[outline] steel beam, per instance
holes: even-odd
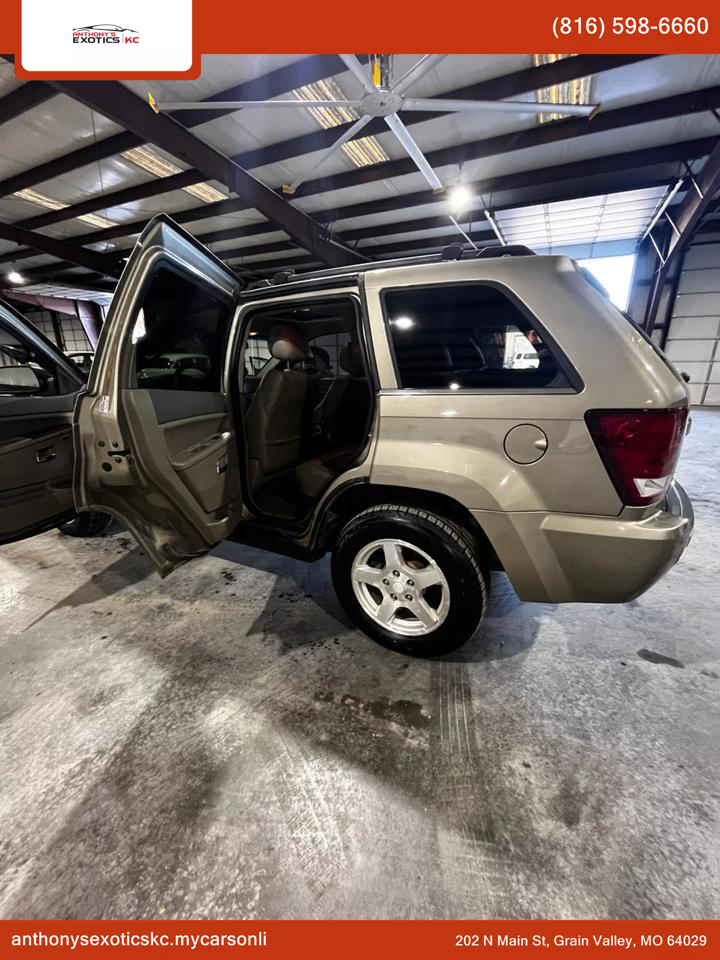
[[[293,206],[231,159],[198,138],[170,116],[154,114],[141,99],[120,83],[108,81],[51,81],[54,88],[80,102],[142,138],[144,142],[150,142],[202,172],[204,179],[218,180],[290,235],[294,241],[332,267],[362,261],[362,256],[327,238],[318,224],[300,210]]]
[[[670,178],[674,172],[655,171],[660,165],[706,156],[714,146],[715,138],[703,138],[542,168],[490,178],[466,185],[475,194],[519,190],[517,202],[508,202],[505,207],[570,199],[624,189],[626,177],[629,188],[660,185]],[[314,219],[323,223],[354,217],[405,209],[438,202],[437,197],[430,189],[402,195],[393,194],[379,199],[313,212]],[[234,197],[212,203],[198,205],[171,214],[176,222],[185,224],[248,209],[241,199]],[[83,246],[140,234],[151,219],[127,222],[74,237],[73,242]],[[196,235],[201,242],[208,243],[248,236],[256,236],[276,229],[268,220]],[[0,263],[32,256],[32,250],[0,255]],[[651,173],[637,175],[634,171],[652,167]]]
[[[68,261],[72,264],[82,266],[109,276],[119,276],[121,269],[117,259],[77,246],[64,240],[60,240],[22,228],[12,224],[0,223],[0,239],[31,246],[37,251],[57,257],[60,261]]]
[[[443,97],[465,99],[496,99],[517,94],[531,92],[561,82],[619,67],[639,60],[646,59],[647,55],[587,55],[580,55],[445,92]],[[286,160],[326,148],[335,142],[352,124],[348,123],[325,130],[320,130],[236,155],[232,159],[243,168],[248,169]],[[0,196],[31,184],[50,179],[77,166],[129,148],[141,142],[141,138],[118,133],[117,138],[126,138],[113,145],[110,137],[93,147],[82,148],[75,160],[71,154],[0,183]],[[188,172],[174,183],[170,177],[151,181],[144,197],[156,195],[206,179],[200,171]],[[99,196],[85,203],[97,210],[132,202],[123,189],[105,197]],[[44,225],[63,221],[76,215],[71,207],[41,215]],[[411,113],[402,115],[407,126],[443,115],[438,113]],[[384,121],[380,117],[367,125],[357,137],[386,132]],[[222,91],[213,98],[230,98],[231,91]],[[286,91],[270,86],[267,92],[273,95]],[[308,194],[308,184],[298,190],[298,196]],[[242,86],[243,92],[250,84],[261,83],[263,77]],[[338,57],[336,73],[345,69]],[[581,119],[582,130],[587,131],[587,120]],[[315,76],[314,71],[307,69],[304,75]],[[179,116],[193,111],[177,111]],[[205,120],[217,115],[213,112]],[[316,65],[315,72],[322,72]]]
[[[591,122],[581,117],[542,125],[514,133],[453,146],[429,152],[426,158],[435,167],[503,154],[555,142],[560,142],[595,133],[613,131],[637,123],[649,122],[708,110],[711,104],[720,104],[720,86],[602,113]],[[186,186],[201,179],[196,172],[187,171],[179,174],[101,195],[57,211],[50,211],[19,221],[19,225],[29,227],[45,226],[98,210],[105,210]],[[416,168],[411,160],[403,158],[333,176],[308,181],[299,188],[294,199],[350,187],[415,172]],[[258,165],[257,150],[232,157],[233,162],[246,168]],[[233,205],[234,210],[249,209],[252,205],[247,202]],[[319,133],[337,135],[340,126]],[[213,214],[212,205],[205,205],[205,217]],[[311,134],[285,144],[315,136]]]
[[[287,66],[276,69],[253,79],[219,92],[206,100],[271,98],[286,93],[295,88],[330,76],[344,69],[341,59],[335,53],[310,56]],[[142,139],[130,133],[123,132],[78,149],[6,179],[0,182],[0,197],[51,179],[83,166],[120,153],[143,143]],[[228,113],[228,111],[177,111],[172,115],[186,127],[190,128]],[[15,59],[9,55],[2,55],[11,63]],[[367,55],[359,55],[362,60]]]
[[[36,106],[40,105],[56,95],[56,91],[48,84],[38,81],[32,81],[26,83],[0,98],[0,125],[5,123],[23,114]]]
[[[527,140],[534,135],[545,138],[544,128],[555,128],[554,140],[558,141],[600,131],[599,122],[602,116],[602,131],[619,129],[633,122],[636,115],[639,123],[706,109],[709,101],[720,103],[720,86],[696,93],[666,98],[635,107],[609,111],[594,120],[590,128],[586,120],[562,121],[504,137],[478,141],[433,152],[427,155],[447,164],[455,153],[456,160],[511,152],[528,146]],[[20,221],[18,225],[25,227],[45,226],[101,209],[108,209],[185,186],[194,181],[194,172],[187,172],[101,195],[57,211],[51,211]],[[404,165],[400,172],[411,172],[412,162],[400,159],[330,178],[323,178],[308,182],[299,189],[298,195],[314,195],[330,189],[397,175],[398,165]],[[627,158],[624,162],[627,167],[635,167],[650,163],[684,159],[702,155],[713,147],[714,137],[631,152],[617,156]],[[180,222],[189,222],[195,210],[199,219],[250,208],[246,201],[236,198],[192,208],[173,215]],[[560,171],[560,180],[573,175],[576,169],[580,175],[614,169],[614,157],[602,157],[597,159],[543,169]],[[83,243],[99,242],[128,234],[127,225],[120,225],[85,235],[75,241]],[[486,191],[511,188],[506,178],[501,177],[486,181],[477,188]],[[532,183],[537,173],[546,176],[544,171],[530,171],[513,176],[518,187]],[[418,203],[432,202],[438,198],[425,191],[413,196],[419,197]],[[382,201],[389,204],[397,203],[404,198],[392,196]],[[339,218],[331,215],[316,214],[318,220]],[[238,162],[247,158],[247,153],[234,158]],[[366,208],[377,202],[358,205]]]
[[[720,104],[720,86],[714,86],[690,93],[668,97],[603,112],[590,121],[584,118],[572,118],[535,126],[527,129],[464,144],[458,144],[426,152],[426,158],[434,169],[465,162],[563,142],[600,133],[614,132],[632,126],[707,111]],[[303,197],[365,184],[412,173],[416,170],[414,163],[407,157],[307,182],[298,189],[295,198]]]
[[[712,150],[716,138],[704,138],[666,145],[495,177],[467,184],[469,191],[478,197],[483,194],[513,194],[493,206],[498,211],[540,203],[577,199],[587,196],[621,190],[664,185],[676,175],[675,165],[684,159],[705,156]],[[390,196],[315,212],[314,217],[321,223],[401,210],[439,202],[430,189],[409,194]],[[274,224],[264,221],[196,234],[198,240],[206,244],[247,237],[257,237],[277,230]],[[210,204],[195,206],[171,215],[178,223],[185,223],[246,209],[243,201],[236,197]],[[73,243],[80,245],[93,244],[140,233],[150,220],[144,219],[73,237]],[[367,232],[367,236],[419,229],[417,221],[406,219],[388,226],[383,224]],[[0,263],[16,261],[36,255],[34,250],[22,250],[0,255]],[[107,256],[120,255],[114,251]]]
[[[644,324],[646,331],[652,331],[656,324],[656,320],[666,283],[675,275],[674,269],[679,257],[706,213],[712,206],[720,189],[720,138],[701,169],[694,179],[697,189],[687,189],[681,202],[672,207],[671,230],[663,254],[664,259],[658,271],[647,306]],[[669,324],[669,315],[662,326],[665,333]]]
[[[363,240],[409,232],[444,228],[452,231],[453,227],[448,214],[424,218],[413,221],[403,221],[342,231],[335,235],[344,243],[356,243]],[[216,256],[224,260],[277,252],[284,252],[294,248],[286,239],[267,243],[215,251]],[[494,231],[487,229],[473,232],[473,240],[480,242],[492,242],[495,238]],[[463,219],[463,223],[485,221],[482,210],[472,211],[469,216]],[[434,238],[428,238],[432,246]],[[405,241],[409,244],[415,241]]]
[[[444,247],[459,242],[458,234],[452,224],[448,223],[449,230],[448,234],[417,239],[365,246],[362,250],[368,260],[372,260],[379,255],[393,254],[401,257],[425,251],[439,250]],[[496,236],[492,231],[483,228],[468,233],[469,238],[480,246],[485,247],[499,246]],[[312,258],[298,251],[298,258],[283,258],[272,264],[272,270],[282,269],[286,266],[310,262]],[[241,265],[251,269],[262,268],[264,261],[256,261]],[[250,255],[246,250],[229,257],[229,260],[240,259]],[[267,250],[256,250],[256,253],[272,252]],[[219,251],[217,255],[223,257],[223,251]]]

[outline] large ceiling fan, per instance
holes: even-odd
[[[339,54],[340,58],[361,84],[364,92],[362,98],[357,100],[307,100],[303,99],[251,101],[158,102],[149,93],[149,104],[155,112],[168,112],[185,109],[200,110],[229,110],[253,108],[351,108],[362,115],[334,143],[319,155],[312,167],[288,185],[283,185],[283,191],[290,195],[334,153],[354,137],[375,117],[382,117],[387,125],[435,192],[444,191],[444,186],[398,115],[399,111],[454,112],[483,110],[532,114],[558,113],[591,117],[597,112],[599,104],[542,103],[535,101],[477,100],[430,98],[414,98],[406,95],[408,88],[434,67],[446,55],[432,54],[425,55],[394,83],[390,79],[389,56],[377,55],[372,58],[372,77],[355,54]]]

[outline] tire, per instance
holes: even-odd
[[[417,656],[440,656],[459,648],[473,635],[486,611],[489,593],[488,577],[471,536],[456,523],[418,508],[382,503],[364,510],[341,530],[332,555],[332,575],[335,591],[345,611],[363,632],[382,645],[400,652]]]
[[[58,526],[60,533],[68,536],[88,538],[97,536],[105,530],[113,520],[109,515],[98,512],[77,513],[73,518]]]

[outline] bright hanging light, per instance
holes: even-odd
[[[458,185],[453,187],[449,194],[449,204],[451,213],[461,213],[470,203],[473,196],[467,186],[463,185]]]
[[[7,274],[7,278],[8,282],[15,284],[19,284],[24,282],[24,277],[17,271],[13,270]]]

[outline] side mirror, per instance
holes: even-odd
[[[36,370],[30,366],[1,366],[0,371],[0,394],[9,395],[31,395],[42,391],[41,383]]]
[[[684,371],[680,371],[681,376],[686,383],[689,383],[691,378],[689,374],[688,373]]]

